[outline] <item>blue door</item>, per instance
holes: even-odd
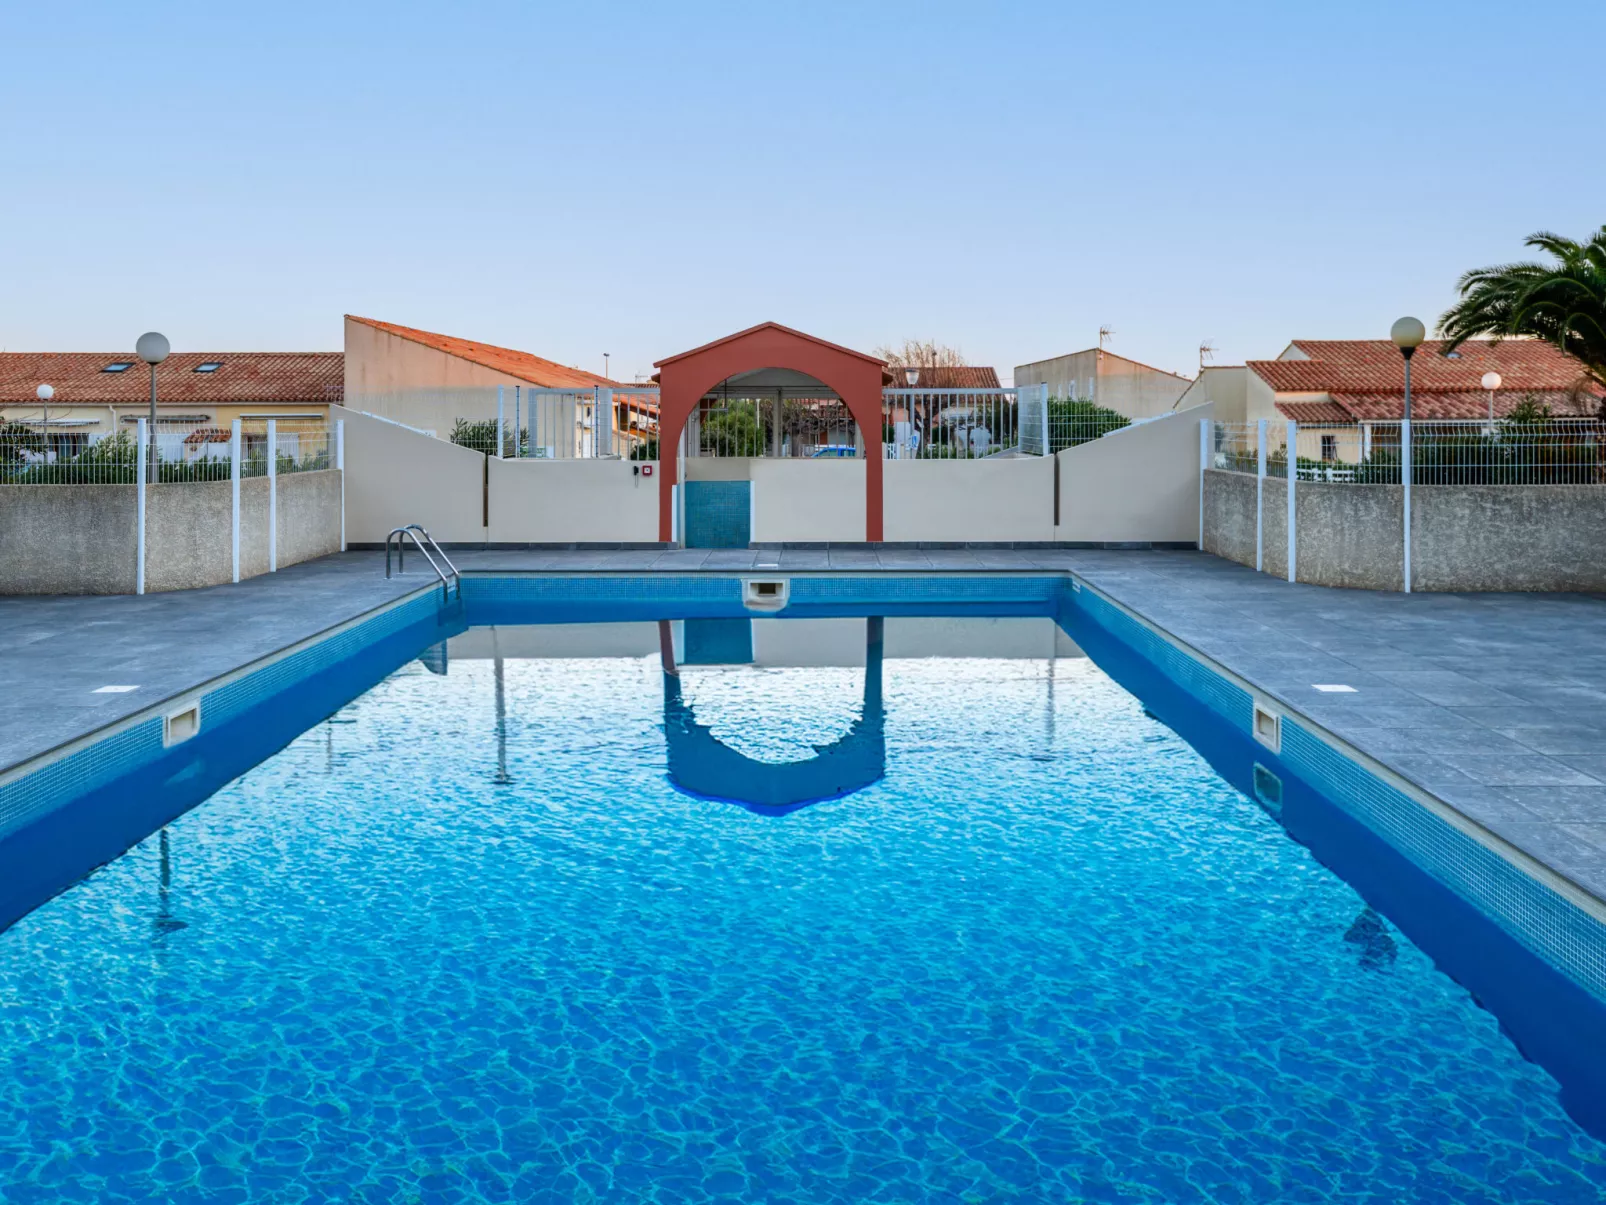
[[[747,548],[751,541],[750,481],[690,481],[685,483],[685,506],[686,546],[690,548]]]

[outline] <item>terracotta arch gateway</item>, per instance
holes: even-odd
[[[703,397],[730,378],[769,369],[787,370],[813,379],[844,402],[861,430],[866,466],[865,540],[878,543],[883,537],[883,508],[882,393],[885,365],[881,359],[845,348],[773,322],[766,322],[658,362],[660,486],[659,539],[667,543],[672,537],[672,488],[679,480],[678,445],[689,418]]]

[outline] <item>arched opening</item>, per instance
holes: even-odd
[[[867,441],[854,415],[840,395],[826,383],[806,373],[784,368],[764,367],[728,376],[704,394],[688,417],[684,446],[686,457],[863,458]]]
[[[660,650],[664,691],[664,723],[669,781],[678,789],[692,795],[735,803],[760,815],[781,816],[819,801],[844,797],[872,785],[886,775],[885,722],[882,680],[884,619],[872,616],[865,620],[865,676],[860,714],[843,735],[815,749],[814,756],[796,761],[772,762],[750,757],[722,742],[708,726],[699,722],[683,696],[670,621],[659,621]]]
[[[660,541],[675,539],[675,487],[682,479],[681,457],[723,456],[776,457],[790,454],[814,459],[863,459],[865,494],[864,540],[882,540],[882,388],[887,378],[882,360],[770,322],[658,362],[660,389]],[[852,451],[847,450],[848,419],[852,420]]]

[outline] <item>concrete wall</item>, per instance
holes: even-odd
[[[490,541],[495,542],[536,543],[605,542],[655,542],[658,537],[658,488],[656,475],[641,475],[643,466],[657,471],[656,463],[615,460],[489,460]]]
[[[1208,404],[1131,426],[1058,453],[1060,485],[1059,523],[1050,538],[1066,541],[1130,542],[1195,542],[1198,537],[1199,499],[1200,422],[1211,419],[1213,411]]]
[[[1090,400],[1132,418],[1149,417],[1169,412],[1192,383],[1189,379],[1098,349],[1087,350],[1014,368],[1013,381],[1016,386],[1048,383],[1050,396]]]
[[[277,480],[277,513],[278,525],[277,562],[280,568],[340,551],[341,474],[334,470],[281,474]],[[245,496],[242,489],[242,527],[246,513]]]
[[[865,541],[866,461],[859,459],[756,459],[750,462],[755,517],[752,536],[755,543],[796,542],[861,542]]]
[[[0,594],[132,593],[135,589],[137,534],[135,486],[0,486]]]
[[[186,484],[169,484],[150,487],[147,500],[146,538],[147,544],[146,591],[157,592],[215,585],[232,580],[232,484],[227,481]],[[265,541],[268,508],[265,478],[259,504],[247,510],[242,480],[241,530],[260,529]],[[338,538],[338,511],[334,519]],[[260,569],[267,570],[265,557]]]
[[[345,440],[347,542],[379,544],[393,528],[410,523],[421,523],[439,542],[476,543],[487,540],[486,513],[487,458],[479,452],[418,434],[403,427],[338,407],[331,407],[333,417],[346,421]]]
[[[1606,591],[1606,552],[1597,536],[1606,524],[1606,486],[1418,486],[1412,493],[1412,589],[1418,591]],[[1298,581],[1333,587],[1398,591],[1403,585],[1403,490],[1398,486],[1299,482],[1296,486],[1296,572]],[[1255,476],[1211,470],[1205,474],[1205,550],[1251,567],[1255,562]],[[1263,571],[1286,577],[1286,482],[1270,477],[1264,484]]]
[[[1368,485],[1359,486],[1300,482],[1296,484],[1296,569],[1298,580],[1326,586],[1398,591],[1403,584],[1403,491],[1400,486]],[[1414,510],[1426,491],[1420,489],[1413,492]],[[1422,549],[1413,549],[1413,559],[1419,561]],[[1501,586],[1483,586],[1483,590],[1506,588]]]
[[[1203,501],[1204,505],[1203,550],[1253,568],[1256,560],[1256,480],[1250,475],[1208,469],[1204,475]]]
[[[1485,486],[1419,487],[1413,490],[1413,589],[1424,590],[1606,591],[1606,548],[1600,535],[1606,530],[1606,486],[1540,486],[1508,487]]]
[[[136,591],[138,528],[137,486],[86,486],[0,487],[0,594],[128,594]],[[150,486],[147,491],[145,588],[150,593],[217,585],[233,580],[232,486],[228,481]],[[337,469],[285,475],[278,479],[278,563],[280,568],[339,550],[341,475]],[[268,572],[269,483],[265,477],[241,481],[241,579]]]
[[[1042,456],[985,460],[894,460],[885,463],[884,492],[884,538],[889,541],[974,541],[978,542],[1047,541],[1053,540],[1053,461]]]

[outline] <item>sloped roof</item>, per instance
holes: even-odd
[[[765,330],[773,330],[884,367],[885,361],[878,357],[857,351],[819,338],[772,321],[767,321],[654,362],[654,367],[660,368],[666,365],[701,353],[718,346],[744,338]]]
[[[914,388],[939,389],[995,389],[1001,387],[995,368],[983,366],[923,366],[916,369],[918,375]],[[904,369],[894,367],[893,374],[899,387],[905,386]]]
[[[340,402],[343,395],[344,355],[340,352],[177,352],[157,366],[158,405],[194,405],[271,402],[301,404]],[[36,388],[47,383],[56,391],[49,406],[128,404],[149,401],[149,368],[131,352],[94,353],[80,352],[52,353],[0,352],[0,403],[37,405]],[[125,372],[104,372],[107,364],[130,363]],[[199,364],[218,363],[216,371],[196,372]]]
[[[1489,395],[1486,391],[1417,393],[1413,388],[1413,420],[1481,419],[1489,414]],[[1566,391],[1502,390],[1495,392],[1494,409],[1497,418],[1509,413],[1525,400],[1531,399],[1547,406],[1554,416],[1594,416],[1599,405],[1586,398],[1579,404]],[[1355,419],[1366,421],[1377,420],[1396,420],[1403,417],[1403,391],[1397,394],[1333,394],[1333,400]]]
[[[1514,338],[1497,343],[1479,340],[1463,342],[1452,359],[1441,354],[1444,341],[1426,341],[1412,359],[1413,392],[1479,392],[1481,375],[1492,370],[1501,374],[1503,390],[1567,391],[1584,373],[1583,365],[1545,342]],[[1311,357],[1305,360],[1250,360],[1247,367],[1277,392],[1366,393],[1403,393],[1402,356],[1390,340],[1298,340],[1291,345]]]
[[[346,319],[506,374],[540,387],[559,389],[602,387],[623,387],[621,383],[584,370],[559,364],[530,353],[348,314]]]

